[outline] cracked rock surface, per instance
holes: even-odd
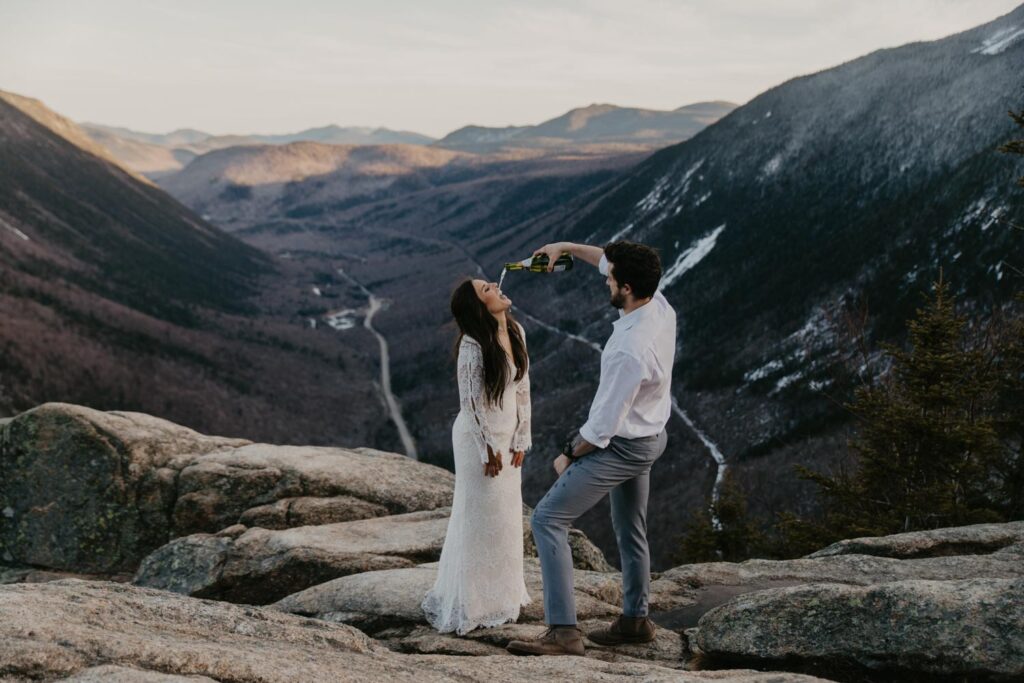
[[[953,581],[910,580],[863,586],[824,583],[750,593],[708,612],[701,618],[695,642],[707,656],[792,664],[794,660],[837,665],[854,664],[866,670],[972,677],[983,680],[1000,676],[1019,681],[1024,674],[1024,579],[974,579]]]
[[[739,670],[707,672],[685,672],[644,662],[613,662],[574,657],[519,658],[506,655],[471,657],[452,655],[409,655],[396,653],[352,627],[256,607],[241,606],[123,584],[66,579],[42,584],[16,584],[0,586],[0,679],[8,683],[43,680],[104,681],[151,683],[218,680],[236,683],[291,683],[295,681],[383,681],[429,683],[456,680],[472,682],[557,680],[566,681],[632,681],[696,683],[708,680],[729,683],[811,683],[819,679],[807,676]]]

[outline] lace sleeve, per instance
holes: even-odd
[[[459,350],[457,370],[461,410],[473,419],[477,428],[473,432],[482,463],[488,463],[487,448],[488,445],[496,454],[500,449],[494,440],[488,423],[485,406],[483,357],[479,345],[474,341],[464,337]]]
[[[529,364],[522,379],[516,386],[517,425],[511,442],[511,450],[515,452],[522,451],[529,451],[532,447],[531,420],[531,406]],[[524,328],[520,324],[518,328],[524,343],[524,349],[526,340]]]

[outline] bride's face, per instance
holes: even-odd
[[[480,300],[483,303],[490,313],[495,314],[503,312],[510,308],[512,304],[511,299],[501,293],[496,283],[482,280],[473,280],[473,285]]]

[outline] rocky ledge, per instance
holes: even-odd
[[[7,683],[37,681],[121,681],[133,683],[175,681],[230,681],[234,683],[292,683],[296,681],[404,681],[421,683],[438,681],[611,681],[642,680],[651,682],[800,683],[818,680],[808,676],[759,673],[755,671],[681,672],[647,663],[613,663],[577,658],[522,659],[505,656],[404,655],[390,650],[352,627],[256,607],[192,598],[164,591],[115,583],[68,579],[41,584],[0,585],[0,679]]]
[[[451,508],[446,507],[433,510],[354,521],[274,530],[237,524],[214,534],[195,534],[177,539],[158,549],[144,559],[133,580],[136,584],[176,591],[197,597],[208,597],[250,604],[266,604],[337,577],[379,570],[409,567],[438,560],[444,543]],[[613,571],[596,547],[580,532],[574,530],[571,539],[576,567]],[[524,521],[526,551],[535,554],[527,517]]]
[[[843,541],[799,560],[683,565],[655,575],[651,587],[652,618],[661,626],[654,644],[602,648],[588,641],[586,657],[521,659],[504,653],[508,640],[533,636],[543,629],[541,576],[526,523],[524,572],[534,602],[524,607],[517,622],[463,636],[437,633],[426,624],[418,604],[433,581],[451,503],[453,476],[444,470],[371,449],[278,446],[204,435],[144,414],[99,411],[64,404],[45,404],[0,425],[0,681],[57,680],[89,681],[464,680],[501,680],[810,681],[816,675],[835,680],[1024,680],[1024,522],[981,525]],[[578,612],[584,630],[605,623],[621,611],[621,578],[583,534],[572,532]]]

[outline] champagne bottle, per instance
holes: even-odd
[[[541,253],[518,262],[514,262],[506,263],[504,267],[506,271],[526,270],[532,272],[547,272],[549,260],[548,255]],[[558,272],[569,270],[573,268],[574,262],[573,256],[568,252],[564,252],[555,260],[553,271]]]

